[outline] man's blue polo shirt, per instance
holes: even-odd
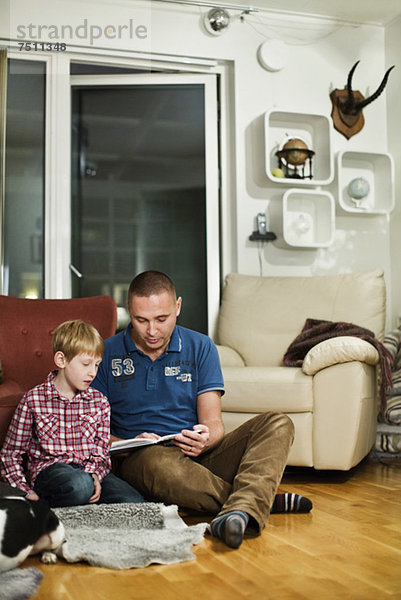
[[[215,345],[208,336],[176,325],[166,351],[154,361],[137,348],[130,335],[132,324],[127,329],[106,340],[105,345],[105,353],[96,378],[91,385],[108,397],[111,407],[111,432],[118,437],[127,439],[144,432],[152,432],[162,435],[179,432],[184,428],[191,428],[198,423],[197,414],[197,396],[205,392],[216,390],[224,392],[224,385],[218,353]]]

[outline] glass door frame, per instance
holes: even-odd
[[[180,74],[152,73],[133,75],[129,74],[113,75],[75,75],[70,78],[71,89],[75,87],[96,88],[96,87],[135,86],[145,85],[149,86],[197,84],[202,85],[204,90],[205,148],[205,179],[206,201],[206,250],[208,331],[212,330],[216,321],[219,303],[220,261],[215,258],[220,256],[219,199],[219,166],[218,143],[218,114],[216,76],[209,74]],[[76,277],[74,270],[71,277]]]
[[[71,225],[71,88],[70,62],[116,67],[157,69],[168,75],[180,73],[211,74],[215,76],[220,105],[218,141],[220,191],[219,196],[220,229],[218,238],[221,245],[211,269],[220,270],[209,289],[209,335],[214,336],[216,328],[222,282],[225,275],[237,269],[237,230],[235,206],[236,202],[236,172],[234,98],[235,92],[234,65],[233,61],[222,61],[193,57],[144,54],[126,51],[117,51],[92,48],[80,48],[78,52],[71,51],[45,54],[20,52],[16,42],[0,39],[0,44],[8,47],[8,58],[23,60],[40,60],[46,62],[46,77],[45,224],[44,240],[45,248],[45,298],[71,298],[71,274],[69,266],[71,261],[70,235]]]
[[[49,142],[51,129],[48,110],[50,106],[49,83],[49,74],[51,70],[51,65],[52,59],[51,55],[42,55],[38,53],[32,53],[28,55],[18,52],[12,49],[14,43],[0,39],[0,46],[7,47],[7,60],[12,60],[41,62],[45,63],[46,83],[45,112],[45,167],[44,171],[45,183],[44,216],[46,224],[46,210],[49,193],[47,187],[50,180],[49,173]],[[4,234],[4,225],[5,195],[1,198],[0,207],[0,244],[1,248],[0,255],[0,293],[4,293],[5,285],[4,242],[3,236]],[[45,280],[45,297],[53,297],[51,296],[46,296],[46,259],[43,270],[43,276]],[[46,244],[46,229],[44,232],[44,244]],[[7,109],[5,104],[4,110]],[[4,102],[7,103],[7,98]]]
[[[6,41],[9,47],[8,58],[25,61],[45,62],[46,70],[45,126],[45,172],[44,229],[44,298],[68,298],[72,296],[64,283],[68,268],[70,252],[68,235],[69,231],[70,215],[69,174],[65,171],[70,169],[70,130],[65,121],[70,109],[69,86],[70,57],[66,54],[44,54],[39,52],[23,53],[12,47],[17,43]],[[4,267],[3,257],[1,257],[1,271],[3,280]],[[3,237],[3,229],[0,229],[0,236]],[[0,45],[5,41],[0,39]]]

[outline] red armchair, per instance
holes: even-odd
[[[59,300],[47,299],[24,299],[0,295],[0,357],[3,373],[3,381],[0,385],[0,447],[3,442],[9,424],[16,407],[25,392],[43,381],[54,366],[53,360],[51,339],[54,329],[62,322],[73,319],[80,319],[95,326],[105,340],[115,333],[117,322],[116,304],[110,296],[100,296]]]

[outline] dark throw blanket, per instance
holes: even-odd
[[[373,332],[352,323],[340,322],[335,322],[308,318],[305,322],[301,334],[297,336],[288,348],[283,359],[284,366],[295,367],[301,367],[304,359],[309,350],[319,343],[330,338],[341,336],[351,336],[358,337],[370,343],[377,349],[380,361],[379,362],[381,371],[380,384],[380,406],[382,415],[385,411],[386,407],[386,390],[392,387],[391,366],[393,358],[391,354],[383,344],[376,339]]]

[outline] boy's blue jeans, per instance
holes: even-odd
[[[61,507],[83,505],[87,504],[94,492],[94,481],[92,475],[84,471],[81,466],[74,463],[56,463],[39,472],[34,484],[34,490],[40,498],[47,502],[50,507]],[[143,496],[133,487],[110,472],[101,482],[101,495],[98,503],[139,503],[144,502]]]

